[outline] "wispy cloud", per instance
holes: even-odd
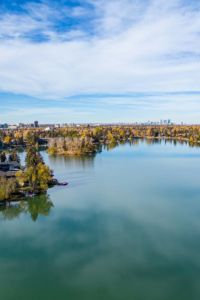
[[[7,94],[1,95],[0,100],[1,105],[0,118],[1,122],[12,122],[12,123],[21,121],[28,122],[32,122],[37,119],[44,123],[55,122],[53,123],[79,122],[83,123],[92,122],[129,122],[153,120],[158,121],[161,119],[171,119],[178,122],[185,121],[192,123],[199,123],[200,100],[200,93],[137,93],[135,94],[120,94],[87,95],[68,97],[66,99],[48,100],[49,99],[42,100],[28,97],[9,95]]]
[[[19,11],[7,10],[2,11],[0,18],[0,91],[4,92],[17,93],[44,99],[58,99],[83,94],[100,94],[111,93],[124,95],[137,92],[177,92],[198,91],[200,86],[200,5],[196,1],[180,0],[89,0],[79,1],[79,5],[67,5],[62,1],[43,1],[39,3],[27,1]],[[185,106],[190,106],[190,97],[186,96]],[[174,106],[179,105],[178,97],[174,97]],[[142,100],[138,97],[138,106]]]

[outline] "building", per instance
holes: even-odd
[[[8,128],[8,124],[6,123],[4,124],[0,124],[0,129],[7,129]]]
[[[4,162],[0,162],[0,177],[4,177],[9,178],[15,177],[16,173],[21,169],[20,163],[18,162],[14,162],[6,161]]]
[[[160,125],[171,125],[172,123],[170,119],[166,120],[160,120]]]
[[[39,127],[39,122],[38,121],[34,121],[34,127],[37,128]]]
[[[14,130],[18,129],[18,125],[16,124],[12,124],[14,125],[10,125],[9,124],[8,129],[13,130]]]

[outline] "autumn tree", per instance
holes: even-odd
[[[26,157],[25,162],[26,160],[26,167],[25,171],[20,171],[16,173],[17,180],[20,186],[22,187],[28,184],[28,189],[33,192],[43,192],[47,190],[49,184],[52,179],[52,173],[48,166],[45,165],[43,160],[39,152],[38,152],[36,147],[33,146],[28,148]]]

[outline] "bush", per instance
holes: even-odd
[[[16,192],[16,190],[17,184],[15,179],[7,179],[3,177],[1,177],[0,180],[0,201],[6,200],[10,199],[11,195],[15,192]]]

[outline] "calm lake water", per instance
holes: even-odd
[[[49,196],[42,196],[0,212],[0,300],[7,300],[61,300],[119,300],[200,300],[200,148],[164,142],[151,144],[141,140],[138,145],[128,145],[120,146],[110,151],[105,150],[93,159],[66,159],[61,157],[53,158],[44,153],[45,160],[55,172],[55,177],[62,181],[69,181],[69,187],[54,187],[48,191]]]

